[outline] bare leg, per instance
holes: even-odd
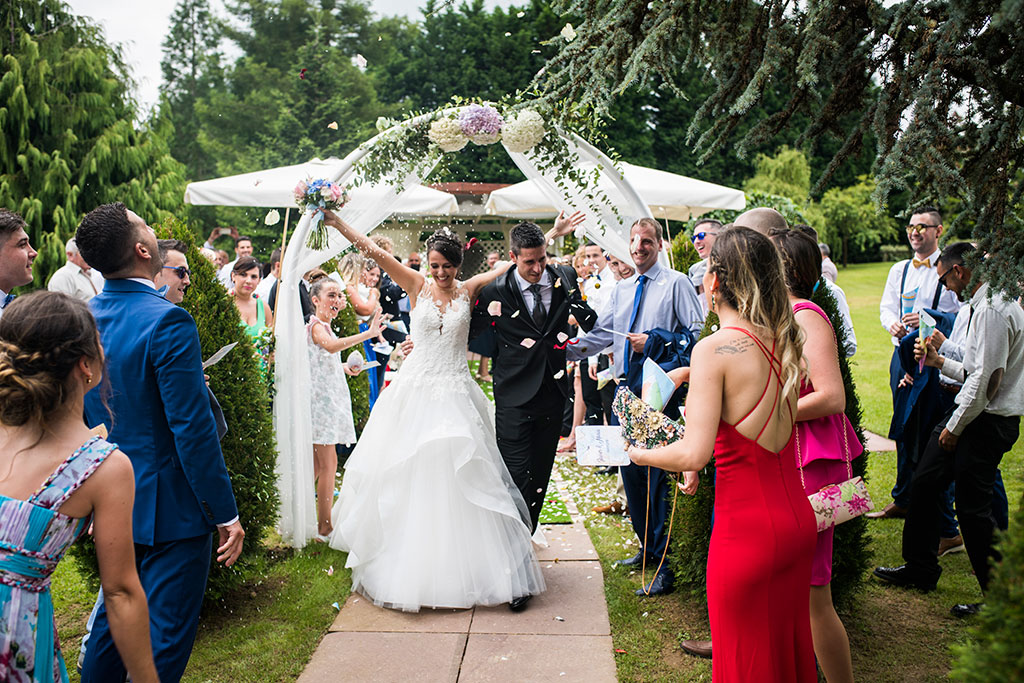
[[[830,585],[811,586],[810,597],[810,618],[815,655],[828,683],[852,683],[854,679],[848,635],[834,607],[832,599]]]
[[[318,534],[329,535],[332,531],[331,513],[333,504],[337,466],[337,454],[334,444],[325,445],[321,444],[314,444],[314,470],[317,505]]]
[[[575,450],[576,439],[575,432],[577,427],[583,423],[586,412],[586,406],[583,399],[582,390],[582,385],[579,373],[579,366],[574,374],[573,384],[574,388],[574,403],[573,407],[574,411],[572,429],[569,435],[557,450],[559,452],[566,452]]]
[[[481,356],[480,358],[477,375],[481,379],[485,380],[490,379],[489,366],[489,358],[485,356]]]

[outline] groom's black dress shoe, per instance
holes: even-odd
[[[673,588],[673,580],[671,575],[664,571],[657,574],[647,587],[636,590],[635,594],[640,597],[664,595],[672,592]]]
[[[891,584],[903,587],[912,587],[925,592],[929,592],[936,589],[937,579],[927,579],[916,574],[906,565],[892,568],[886,567],[878,567],[874,570],[873,574],[884,581]]]
[[[509,604],[509,609],[513,612],[520,612],[524,610],[533,596],[531,595],[525,595],[513,599]]]
[[[641,565],[643,561],[644,553],[641,551],[634,555],[633,557],[613,562],[613,567],[621,567],[628,568]]]
[[[950,611],[952,615],[961,618],[977,615],[981,610],[983,603],[967,603],[965,604],[957,604],[952,607]]]

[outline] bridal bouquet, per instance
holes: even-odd
[[[314,179],[307,178],[298,182],[293,191],[296,203],[302,211],[312,210],[315,223],[307,239],[307,247],[316,250],[322,250],[327,246],[328,236],[327,228],[323,223],[322,210],[337,210],[344,206],[348,200],[346,189],[333,182],[323,179]]]

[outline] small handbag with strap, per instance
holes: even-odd
[[[846,465],[848,479],[842,482],[824,486],[818,491],[807,496],[816,517],[818,533],[861,515],[873,509],[874,505],[868,493],[865,481],[861,476],[853,477],[847,431],[844,414],[844,423],[842,427],[844,446],[844,461]],[[802,486],[806,489],[803,470],[801,465],[799,427],[795,425],[796,458]]]

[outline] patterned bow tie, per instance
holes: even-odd
[[[923,266],[927,268],[931,268],[930,258],[925,258],[927,259],[920,260],[916,258],[912,258],[912,264],[914,268],[917,268]]]

